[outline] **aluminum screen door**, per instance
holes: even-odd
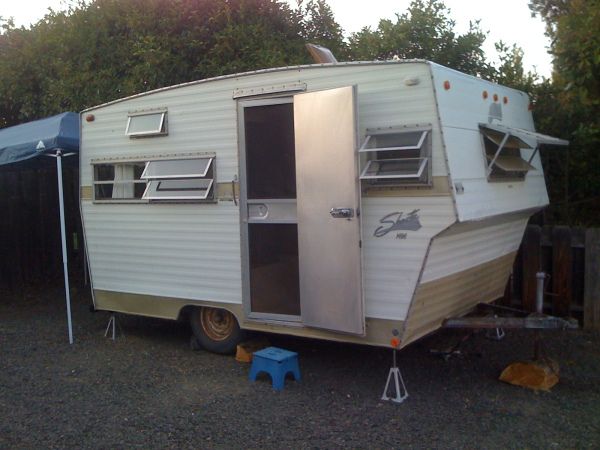
[[[364,335],[364,319],[360,265],[360,232],[357,214],[359,199],[357,165],[355,87],[345,87],[336,89],[294,95],[294,114],[298,233],[301,316],[303,324],[307,326]]]

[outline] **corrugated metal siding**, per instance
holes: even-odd
[[[95,120],[91,122],[82,121],[81,166],[81,185],[92,185],[91,159],[139,156],[143,157],[201,151],[216,153],[217,182],[230,182],[238,173],[237,102],[232,98],[233,90],[305,82],[311,91],[357,84],[358,88],[359,133],[362,137],[366,128],[383,127],[417,123],[433,123],[433,176],[445,176],[447,172],[442,148],[428,64],[409,64],[346,66],[303,69],[249,75],[168,89],[93,109]],[[216,205],[96,204],[83,200],[82,207],[94,289],[214,301],[241,303],[241,272],[239,209],[230,202],[222,202]],[[386,240],[365,244],[365,281],[367,288],[367,316],[403,319],[422,263],[423,252],[428,238],[423,237],[418,244],[408,241],[392,244]],[[404,199],[403,203],[369,198],[364,205],[366,227],[373,225],[385,214],[397,209],[422,208],[423,232],[436,234],[434,221],[451,222],[454,216],[450,197],[435,198]],[[168,137],[129,139],[125,134],[128,111],[168,107]],[[405,247],[404,255],[387,257],[390,245]],[[419,77],[421,83],[410,87],[403,84],[406,76]],[[380,261],[375,252],[382,252],[383,257]],[[408,258],[406,252],[417,251]]]
[[[363,254],[363,277],[366,312],[367,317],[404,320],[406,316],[423,264],[431,238],[455,221],[455,217],[451,197],[442,197],[364,198],[362,204]],[[419,209],[420,222],[422,226],[418,231],[393,231],[381,237],[374,237],[374,231],[381,225],[380,220],[389,213],[400,212],[409,213],[415,209]],[[397,233],[406,233],[406,239],[397,239]]]

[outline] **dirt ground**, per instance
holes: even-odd
[[[0,293],[0,448],[466,448],[600,448],[600,335],[580,331],[546,332],[547,352],[561,364],[561,381],[551,392],[536,392],[498,382],[497,377],[506,364],[532,356],[531,332],[510,332],[503,341],[496,342],[479,335],[465,343],[463,354],[447,361],[430,353],[430,349],[447,347],[461,336],[456,333],[440,333],[416,343],[399,354],[399,362],[410,396],[401,406],[380,400],[391,361],[390,350],[269,335],[272,344],[299,352],[302,382],[287,381],[284,391],[274,392],[266,376],[251,384],[247,379],[249,367],[231,357],[189,350],[190,328],[184,323],[121,316],[119,320],[124,332],[115,342],[103,336],[109,315],[89,312],[90,298],[86,291],[75,292],[73,309],[75,345],[68,346],[65,311],[61,289],[48,288],[41,292],[14,295]]]

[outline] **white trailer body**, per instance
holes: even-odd
[[[549,203],[537,146],[541,143],[561,145],[565,142],[535,133],[527,95],[422,60],[377,63],[343,63],[272,69],[199,81],[149,92],[85,110],[81,122],[81,206],[94,303],[96,309],[174,319],[192,307],[217,308],[232,312],[241,328],[385,346],[396,332],[403,346],[439,328],[444,319],[465,312],[479,302],[491,302],[502,295],[529,216]]]

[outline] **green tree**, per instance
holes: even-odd
[[[341,32],[326,4],[321,1],[309,2],[304,15],[299,15],[280,0],[95,0],[73,4],[65,11],[52,11],[29,29],[17,28],[9,20],[0,20],[0,126],[6,126],[69,110],[76,111],[121,97],[169,85],[231,73],[280,66],[308,63],[310,59],[304,47],[306,36],[317,37],[331,43]]]
[[[220,75],[264,68],[299,64],[307,61],[302,38],[302,25],[287,5],[277,1],[259,0],[232,0],[223,3],[211,20],[212,24],[216,29],[212,36],[208,50],[198,66],[201,77]]]
[[[310,0],[305,3],[301,0],[297,0],[298,4],[297,14],[299,15],[299,22],[302,26],[302,36],[306,43],[311,43],[321,45],[330,49],[338,61],[348,60],[348,47],[344,40],[343,30],[340,25],[336,22],[333,12],[325,0]]]
[[[526,72],[524,68],[523,61],[524,51],[514,43],[511,47],[502,41],[495,44],[495,47],[498,54],[499,66],[495,68],[495,72],[492,78],[497,83],[530,93],[534,92],[539,81],[539,76],[535,73],[530,71]]]
[[[487,35],[479,28],[479,22],[471,22],[468,33],[460,35],[454,31],[455,22],[448,17],[450,12],[443,2],[438,0],[414,0],[404,14],[396,14],[396,21],[382,19],[376,30],[366,27],[350,36],[349,45],[352,58],[358,60],[386,60],[395,58],[404,59],[426,59],[471,74],[490,78],[495,71],[485,57],[482,45]]]
[[[538,14],[546,21],[548,35],[551,39],[551,52],[554,58],[553,85],[539,86],[535,114],[540,130],[570,139],[571,143],[568,152],[569,157],[563,156],[562,161],[555,164],[548,169],[550,182],[564,188],[554,189],[558,207],[554,212],[557,221],[561,222],[586,225],[600,225],[600,219],[600,160],[600,0],[532,0],[529,5],[533,13]],[[557,172],[563,180],[559,182]],[[557,159],[556,155],[547,158]]]

